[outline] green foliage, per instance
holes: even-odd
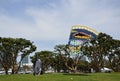
[[[55,64],[55,67],[58,73],[59,72],[61,71],[59,70],[63,70],[65,73],[67,69],[68,71],[68,67],[66,65],[67,61],[69,57],[68,47],[67,49],[66,45],[57,45],[54,47],[55,57],[55,62],[54,60]]]
[[[83,54],[81,53],[79,53],[75,55],[74,56],[73,58],[70,54],[70,52],[69,45],[56,45],[54,49],[55,49],[55,53],[58,60],[58,63],[56,64],[60,64],[57,66],[60,67],[57,69],[62,69],[63,71],[63,68],[66,70],[70,70],[69,71],[71,70],[71,72],[77,72],[80,61],[80,60],[83,56]],[[58,66],[64,66],[62,67],[61,67]]]
[[[30,54],[31,53],[36,50],[36,46],[32,44],[34,43],[32,42],[29,40],[28,40],[21,38],[0,38],[0,62],[3,68],[5,69],[7,75],[8,74],[7,70],[8,72],[9,68],[12,68],[13,74],[16,73],[20,66],[21,61],[22,61],[25,56]],[[17,68],[17,59],[18,55],[22,55],[22,57],[19,63],[19,65]]]
[[[112,37],[104,33],[100,33],[96,39],[92,39],[84,46],[83,46],[82,50],[85,55],[89,58],[91,63],[91,67],[95,69],[93,70],[96,70],[96,72],[99,72],[101,68],[106,67],[108,67],[108,66],[105,65],[105,60],[108,59],[109,61],[108,60],[109,64],[108,62],[109,66],[109,68],[113,69],[114,71],[118,71],[119,68],[120,70],[119,62],[120,64],[120,59],[119,52],[118,52],[120,49],[120,41],[118,40],[113,39]]]
[[[43,72],[49,68],[51,65],[52,67],[53,61],[53,54],[54,56],[53,52],[49,51],[43,51],[39,52],[36,52],[34,56],[31,57],[31,60],[34,65],[37,59],[41,59],[42,63],[42,70]]]

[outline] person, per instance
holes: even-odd
[[[34,63],[36,64],[33,64],[34,66],[33,70],[34,68],[34,74],[35,76],[38,75],[36,76],[40,75],[41,71],[41,65],[42,63],[40,59],[39,59]]]

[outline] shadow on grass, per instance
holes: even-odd
[[[63,75],[67,75],[78,76],[90,76],[88,74],[84,73],[63,73]]]

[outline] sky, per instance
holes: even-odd
[[[99,32],[102,32],[107,34],[111,36],[115,39],[116,39],[120,40],[120,0],[0,0],[0,37],[5,37],[20,38],[24,38],[28,40],[30,40],[34,42],[33,44],[37,46],[37,50],[35,51],[41,51],[46,50],[53,51],[55,46],[61,44],[67,44],[68,42],[70,33],[72,26],[77,25],[84,25],[92,28]]]

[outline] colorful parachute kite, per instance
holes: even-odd
[[[69,44],[70,54],[78,54],[80,52],[81,46],[85,44],[88,40],[92,38],[96,38],[98,34],[98,32],[93,29],[90,28],[86,26],[76,25],[74,26],[73,26],[71,31],[68,44]]]

